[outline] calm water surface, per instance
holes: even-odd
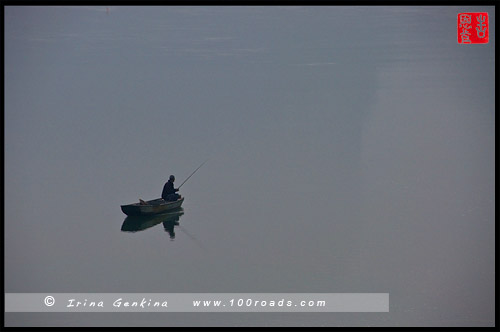
[[[105,7],[6,7],[5,20],[5,292],[134,293],[212,292],[333,293],[381,292],[390,294],[390,313],[212,314],[6,314],[4,324],[12,326],[116,326],[248,325],[407,326],[494,326],[494,163],[494,77],[495,20],[494,7],[111,7],[108,14]],[[210,160],[180,189],[185,198],[183,214],[134,229],[120,210],[120,205],[159,197],[170,173],[176,175],[178,185],[205,159]],[[490,42],[485,45],[457,45],[456,22],[458,12],[488,12],[490,16]]]

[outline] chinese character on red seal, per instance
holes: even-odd
[[[489,42],[489,21],[487,12],[482,12],[480,13],[459,13],[457,17],[457,36],[459,44],[483,44]]]

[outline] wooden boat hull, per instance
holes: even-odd
[[[140,203],[136,203],[125,205],[121,205],[122,212],[129,216],[147,216],[160,214],[180,208],[184,200],[184,196],[182,198],[176,201],[164,201],[162,198],[148,201],[146,205],[141,205]]]

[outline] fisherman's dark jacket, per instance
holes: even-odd
[[[173,182],[170,181],[166,182],[163,188],[162,195],[160,196],[164,199],[167,199],[167,196],[173,194],[179,190],[174,189],[174,187]]]

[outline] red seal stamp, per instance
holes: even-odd
[[[459,13],[457,17],[457,36],[459,44],[483,44],[488,43],[489,39],[489,20],[487,12],[482,12],[478,13]]]

